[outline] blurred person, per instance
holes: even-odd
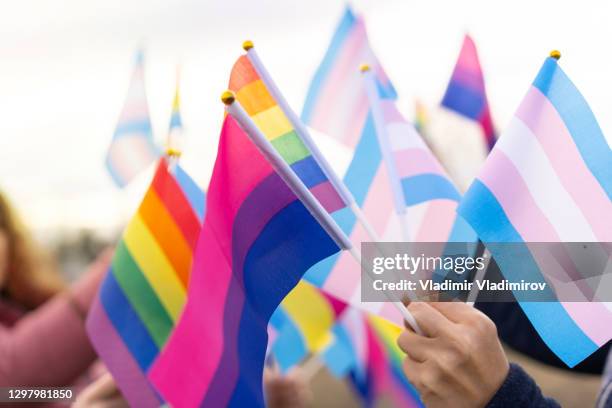
[[[0,192],[0,386],[38,386],[45,387],[74,385],[86,372],[97,357],[86,335],[84,323],[90,304],[96,293],[100,282],[110,262],[111,251],[105,251],[89,268],[79,281],[69,287],[62,280],[51,258],[38,247],[11,207],[6,197]]]
[[[311,405],[313,398],[311,390],[302,370],[298,366],[283,376],[277,368],[264,367],[263,380],[264,392],[267,408],[304,408]]]

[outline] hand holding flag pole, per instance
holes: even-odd
[[[250,61],[278,104],[293,126],[302,141],[310,151],[315,160],[321,168],[323,172],[362,225],[372,241],[379,242],[381,240],[376,231],[363,213],[361,209],[350,191],[329,164],[313,140],[308,129],[293,110],[285,99],[261,61],[255,49],[252,41],[244,41],[243,47]]]
[[[280,176],[302,202],[306,208],[341,249],[348,251],[357,263],[361,266],[361,256],[350,240],[320,203],[307,188],[286,162],[274,148],[236,99],[232,91],[225,91],[221,97],[228,113],[234,117],[248,136]],[[390,292],[384,291],[387,297],[400,312],[405,320],[416,333],[423,334],[413,316],[399,298]],[[369,277],[373,279],[373,275],[368,273]]]

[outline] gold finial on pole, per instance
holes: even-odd
[[[549,55],[550,57],[556,59],[554,60],[559,60],[561,56],[561,54],[559,50],[552,50]]]
[[[247,41],[244,41],[242,46],[245,51],[247,51],[253,48],[254,46],[253,42],[249,40],[245,40]]]
[[[221,96],[221,99],[224,104],[229,106],[229,105],[233,104],[235,100],[235,96],[233,92],[229,90],[227,90],[223,92]]]
[[[360,64],[359,68],[362,73],[364,73],[371,70],[369,64],[365,63],[361,63],[363,64]]]
[[[180,157],[182,154],[183,153],[179,150],[170,147],[166,149],[166,155],[170,158],[180,158]]]

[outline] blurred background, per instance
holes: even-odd
[[[112,243],[138,203],[150,177],[152,169],[122,191],[115,187],[104,166],[104,158],[128,87],[136,48],[144,45],[146,87],[155,137],[160,144],[165,138],[170,115],[177,63],[181,65],[182,112],[185,131],[183,167],[203,186],[207,184],[215,156],[222,109],[219,96],[226,86],[231,66],[241,51],[242,40],[253,39],[263,61],[296,111],[300,112],[307,88],[346,4],[343,0],[277,1],[116,0],[62,1],[25,0],[0,2],[0,189],[6,192],[40,240],[57,254],[66,275],[73,278],[104,244]],[[612,87],[610,51],[612,3],[603,0],[574,2],[516,0],[512,2],[366,0],[350,2],[356,11],[365,15],[370,41],[400,95],[399,105],[406,117],[413,117],[415,97],[432,107],[439,103],[453,68],[465,32],[470,32],[478,47],[497,131],[503,130],[550,49],[562,50],[561,64],[586,97],[610,143],[612,127],[609,98]],[[570,377],[533,365],[530,374],[554,375],[544,382],[571,407],[594,398],[598,382],[586,376]],[[351,157],[345,148],[323,139],[324,149],[340,166]],[[575,384],[570,393],[560,378]],[[322,380],[320,386],[328,387],[331,382]]]

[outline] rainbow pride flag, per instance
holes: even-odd
[[[444,96],[442,100],[441,105],[457,113],[478,123],[482,130],[482,134],[488,148],[491,149],[495,143],[496,138],[488,102],[484,80],[484,76],[480,63],[475,43],[471,37],[466,34],[464,38],[460,53]]]
[[[166,159],[161,159],[153,180],[136,214],[126,228],[120,241],[117,245],[111,266],[102,284],[98,295],[87,318],[87,331],[95,349],[110,371],[131,406],[160,406],[160,399],[146,378],[146,374],[164,346],[179,317],[185,303],[192,259],[201,224],[192,206],[175,177],[168,172]]]
[[[228,88],[235,93],[236,98],[243,108],[281,156],[328,212],[332,213],[345,207],[346,204],[302,140],[281,108],[271,94],[247,55],[243,55],[237,60],[232,69]]]
[[[281,372],[285,372],[299,364],[311,353],[317,353],[325,349],[332,340],[333,334],[331,330],[338,318],[346,308],[346,304],[321,292],[316,287],[303,280],[285,297],[270,319],[270,324],[276,329],[276,337],[271,346],[271,352],[278,364]]]
[[[512,280],[539,281],[547,272],[540,269],[539,256],[530,250],[529,243],[589,242],[612,243],[612,152],[588,104],[554,58],[550,57],[544,63],[509,125],[497,142],[477,178],[466,193],[458,211],[472,226],[482,240],[488,247],[506,278]],[[612,312],[609,304],[594,302],[521,302],[521,307],[549,348],[569,366],[574,366],[612,338]],[[492,243],[524,243],[521,268],[516,268],[515,259],[507,259]]]
[[[206,216],[199,239],[192,271],[187,302],[181,318],[163,351],[148,372],[149,378],[166,401],[173,406],[182,407],[203,406],[263,406],[262,373],[268,337],[267,328],[271,315],[309,267],[340,250],[338,246],[261,154],[231,115],[226,115],[221,133],[217,158],[207,195]]]
[[[135,65],[126,99],[106,157],[106,166],[113,180],[118,186],[123,187],[129,183],[134,177],[146,168],[160,156],[159,152],[153,141],[152,131],[147,102],[144,80],[144,56],[142,51],[138,51]]]
[[[368,114],[368,103],[359,69],[360,64],[367,62],[376,75],[381,92],[387,97],[395,97],[396,93],[394,88],[369,44],[363,17],[355,15],[351,8],[347,6],[334,34],[322,61],[319,66],[311,82],[303,108],[301,118],[307,125],[336,139],[349,147],[354,148],[358,142]]]

